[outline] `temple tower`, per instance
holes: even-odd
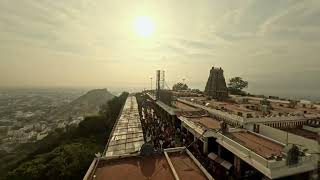
[[[213,98],[220,100],[226,99],[228,96],[228,91],[225,80],[223,72],[224,72],[222,68],[218,68],[212,67],[212,70],[211,68],[209,76],[205,89],[205,94]]]

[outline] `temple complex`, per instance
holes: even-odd
[[[320,155],[320,106],[310,101],[303,100],[297,101],[271,96],[245,95],[247,96],[232,95],[228,96],[226,84],[222,69],[213,67],[210,72],[209,78],[204,92],[164,90],[160,88],[153,90],[148,90],[130,95],[114,127],[103,154],[94,159],[85,176],[84,180],[121,179],[173,179],[178,180],[183,179],[198,180],[207,179],[211,180],[250,179],[258,180],[277,179],[306,179],[315,180],[319,179]]]

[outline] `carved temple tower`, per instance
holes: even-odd
[[[212,67],[211,71],[210,69],[210,74],[208,80],[206,84],[205,90],[205,94],[215,99],[222,100],[227,98],[228,96],[228,91],[225,80],[223,72],[224,72],[222,68],[218,68]]]

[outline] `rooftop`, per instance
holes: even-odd
[[[288,128],[284,129],[280,129],[286,131],[287,131],[287,132],[295,134],[309,139],[317,140],[318,137],[319,139],[319,135],[315,132],[309,131],[305,129],[300,128],[296,128],[290,129],[292,128]]]
[[[180,179],[187,180],[203,180],[207,179],[205,175],[203,173],[197,166],[191,158],[185,153],[175,152],[177,153],[173,153],[169,154],[169,156],[174,167]]]
[[[246,97],[232,96],[226,101],[219,101],[205,97],[189,96],[191,97],[182,97],[179,99],[190,101],[196,104],[205,106],[209,108],[219,110],[230,114],[239,115],[239,113],[251,114],[251,116],[246,116],[247,118],[264,117],[291,115],[298,115],[302,117],[304,115],[320,115],[320,109],[313,107],[302,107],[301,104],[298,104],[294,107],[290,107],[289,101],[284,101],[268,99],[266,100],[270,102],[270,108],[263,108],[260,101],[265,100],[261,98],[255,98],[247,96]],[[187,108],[183,105],[180,105],[182,110]]]
[[[174,106],[179,109],[185,111],[197,111],[200,109],[186,104],[179,101],[175,101],[175,102]]]
[[[111,136],[107,145],[107,150],[104,156],[119,156],[125,154],[129,154],[139,152],[140,148],[144,144],[144,140],[143,133],[139,116],[137,102],[135,96],[129,96],[127,99],[122,111],[122,113],[120,117],[116,123]]]
[[[138,180],[142,179],[161,180],[175,180],[175,174],[179,179],[188,180],[198,180],[213,179],[207,172],[193,156],[190,151],[186,150],[181,152],[182,148],[174,148],[172,149],[165,149],[163,153],[158,153],[147,156],[126,156],[114,158],[101,159],[100,161],[95,161],[92,163],[99,163],[95,165],[98,167],[90,173],[90,177],[94,176],[98,180],[106,179],[110,180],[127,179],[131,179]]]
[[[104,162],[99,164],[96,173],[96,178],[94,178],[98,180],[107,179],[111,180],[126,179],[133,179],[138,180],[143,179],[162,180],[166,179],[167,180],[173,180],[175,179],[172,173],[164,155],[156,155],[158,156],[146,157],[141,157],[137,156],[131,157],[108,160]]]
[[[269,159],[273,156],[282,156],[282,153],[284,146],[278,143],[272,141],[250,132],[233,132],[231,133],[225,133],[225,135],[229,137],[247,148],[265,158],[265,159]]]
[[[220,123],[219,121],[214,119],[215,118],[207,117],[197,117],[193,118],[188,118],[188,120],[190,120],[203,126],[209,129],[220,129]]]

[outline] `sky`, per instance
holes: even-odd
[[[116,89],[129,88],[137,89],[150,88],[150,77],[155,77],[155,72],[158,68],[166,71],[166,82],[170,86],[183,79],[192,88],[204,89],[205,84],[212,66],[223,67],[226,80],[238,75],[249,82],[249,91],[255,93],[265,93],[275,95],[320,96],[320,0],[170,0],[115,0],[8,0],[0,0],[0,86],[7,87],[47,86],[60,87],[104,87]],[[136,17],[146,17],[152,20],[154,31],[150,37],[143,37],[135,31],[135,21]]]

